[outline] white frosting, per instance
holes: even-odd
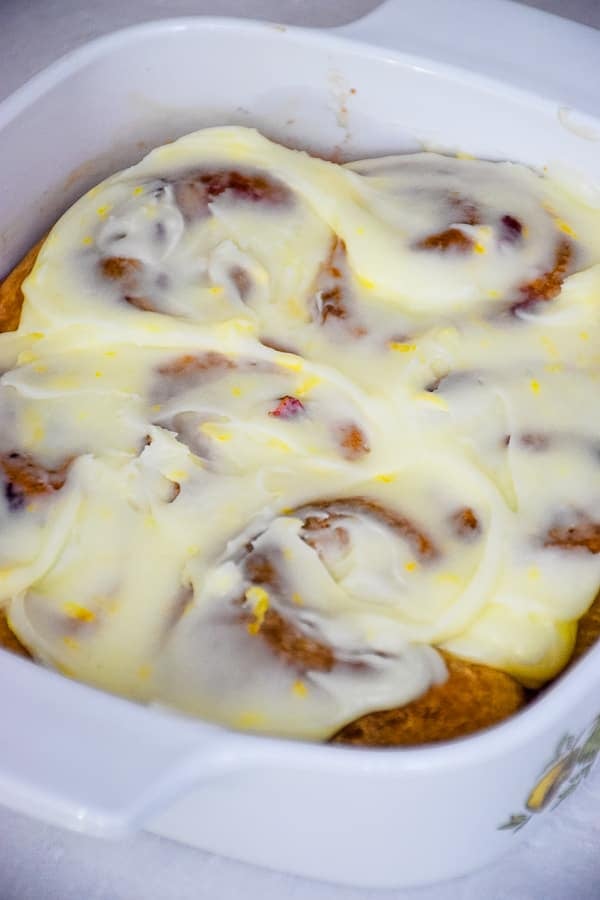
[[[438,647],[503,669],[532,686],[555,676],[570,655],[577,620],[590,604],[600,580],[600,557],[583,548],[563,548],[548,536],[572,524],[600,519],[598,350],[600,286],[600,212],[523,166],[419,154],[338,166],[275,145],[251,130],[225,128],[202,131],[164,147],[90,191],[54,226],[24,287],[25,301],[19,331],[0,340],[0,452],[7,486],[0,504],[0,599],[18,636],[40,660],[84,681],[143,700],[165,702],[229,725],[306,738],[324,738],[364,712],[406,704],[446,677]],[[66,472],[47,492],[21,490],[9,473],[26,459],[41,471]],[[536,302],[543,277],[563,254],[549,300]]]

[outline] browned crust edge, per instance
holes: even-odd
[[[23,258],[13,269],[0,284],[0,332],[6,332],[15,331],[18,327],[24,298],[21,285],[32,270],[45,238],[42,238]]]
[[[493,668],[465,661],[442,652],[448,671],[448,677],[446,681],[429,689],[423,696],[399,708],[366,714],[343,728],[332,738],[332,742],[364,746],[409,746],[443,741],[465,736],[500,722],[521,708],[526,702],[526,690],[511,676]]]

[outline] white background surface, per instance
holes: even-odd
[[[443,885],[405,891],[375,892],[338,888],[266,871],[202,853],[146,834],[115,844],[70,834],[0,809],[0,900],[170,900],[226,900],[239,897],[249,900],[368,900],[378,897],[405,900],[600,900],[600,766],[563,806],[560,813],[545,820],[526,843],[498,863],[481,872]],[[66,51],[98,35],[130,23],[168,16],[198,14],[238,15],[312,26],[328,26],[347,23],[378,5],[377,0],[179,0],[87,0],[0,0],[0,98],[8,94],[33,74]],[[531,4],[600,28],[600,0],[534,0]],[[401,820],[397,840],[402,841]]]

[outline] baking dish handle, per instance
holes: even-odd
[[[600,52],[600,31],[508,0],[388,0],[365,17],[335,30],[339,35],[455,66],[552,98],[558,103],[596,115],[600,113],[600,94],[597,89]]]
[[[129,833],[198,779],[225,771],[236,756],[236,737],[215,726],[134,704],[81,685],[0,650],[0,682],[2,689],[0,716],[0,804],[63,827],[111,837]]]

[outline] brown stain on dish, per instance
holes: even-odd
[[[114,172],[115,157],[113,148],[88,159],[70,171],[58,189],[61,196],[69,195],[76,188],[80,197],[87,189],[99,183],[101,179],[106,177]],[[151,150],[154,145],[150,142],[138,140],[133,145],[140,158]],[[165,144],[171,142],[166,140]]]
[[[67,194],[80,182],[90,179],[95,175],[99,163],[102,159],[101,156],[87,161],[74,168],[65,179],[62,185],[61,194]]]

